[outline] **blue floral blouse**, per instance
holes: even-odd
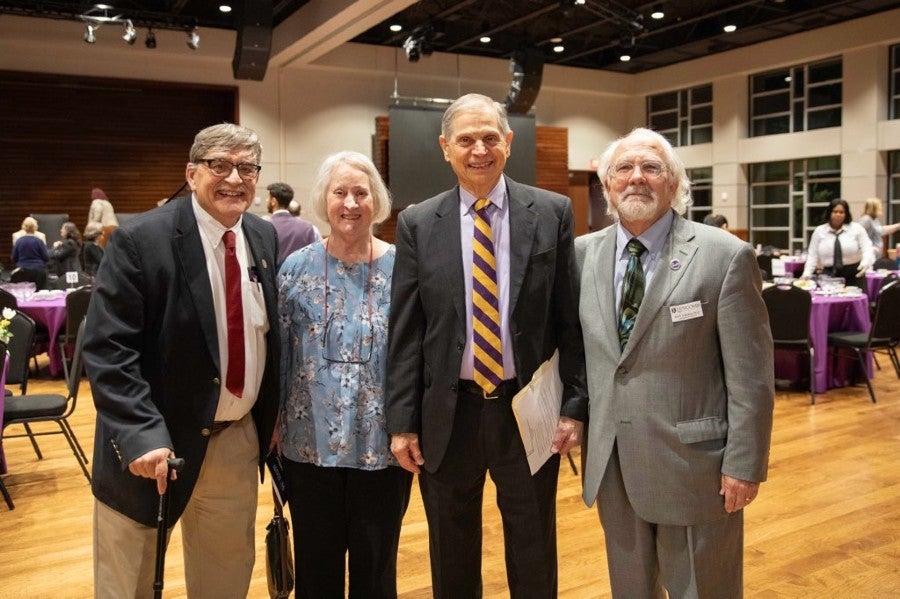
[[[384,255],[368,263],[345,263],[326,253],[324,242],[318,242],[297,251],[286,259],[279,272],[279,312],[282,344],[281,367],[281,445],[283,454],[293,461],[331,467],[348,467],[366,470],[378,470],[398,463],[390,451],[386,424],[384,391],[386,375],[389,305],[395,250],[393,244]]]

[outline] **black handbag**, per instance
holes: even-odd
[[[273,599],[279,599],[288,598],[294,587],[294,569],[288,520],[284,517],[282,502],[277,492],[273,489],[274,503],[274,515],[267,527],[266,540],[266,567],[269,595]]]

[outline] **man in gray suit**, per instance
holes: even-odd
[[[403,211],[398,219],[391,302],[387,391],[387,419],[392,451],[403,468],[418,473],[429,529],[433,594],[436,599],[465,599],[481,597],[482,494],[487,470],[496,486],[505,542],[507,575],[511,598],[555,598],[557,585],[555,501],[560,456],[579,444],[587,407],[582,339],[577,314],[577,279],[573,243],[573,212],[568,197],[517,183],[503,174],[513,138],[504,107],[485,96],[471,93],[456,100],[445,112],[439,141],[446,161],[451,164],[460,185]],[[511,406],[511,398],[559,348],[559,370],[563,385],[561,410],[551,450],[556,453],[532,477]],[[492,287],[497,303],[488,309]]]
[[[605,538],[613,597],[624,598],[681,597],[739,598],[742,593],[743,510],[753,500],[766,477],[774,396],[772,341],[766,310],[760,295],[761,280],[752,247],[725,231],[692,222],[680,217],[690,200],[690,184],[683,164],[662,135],[638,128],[606,149],[598,171],[618,224],[576,240],[576,255],[581,270],[580,315],[584,334],[590,403],[583,497],[588,506],[597,501]]]

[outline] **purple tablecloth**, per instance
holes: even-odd
[[[877,301],[877,297],[887,273],[880,273],[877,271],[870,271],[865,274],[866,284],[866,291],[870,302],[874,302]],[[889,272],[893,272],[900,275],[900,271],[887,271]]]
[[[828,296],[814,294],[810,316],[810,332],[815,358],[815,391],[820,394],[831,388],[845,386],[852,381],[855,359],[845,356],[829,356],[827,341],[828,332],[841,332],[868,331],[871,325],[867,296],[863,294],[854,297]],[[785,380],[797,380],[799,368],[795,354],[785,351],[777,351],[775,361],[775,378]],[[870,357],[866,368],[870,378],[873,373],[873,366]]]
[[[58,335],[66,320],[66,296],[45,300],[22,300],[18,302],[19,309],[29,315],[35,322],[43,324],[47,327],[50,339],[50,346],[48,350],[50,361],[50,376],[55,377],[61,376],[63,372],[61,356],[57,340]]]

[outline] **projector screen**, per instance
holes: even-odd
[[[443,110],[418,107],[391,106],[389,110],[389,142],[388,155],[390,188],[393,198],[393,209],[401,209],[429,198],[456,185],[457,181],[450,164],[445,161],[438,141]],[[504,171],[515,181],[530,185],[535,185],[536,148],[535,143],[535,123],[533,115],[509,115],[510,127],[514,133],[510,156]]]

